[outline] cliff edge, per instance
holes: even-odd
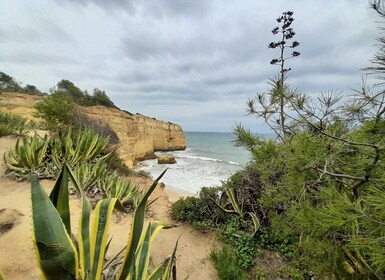
[[[119,144],[118,153],[127,166],[132,167],[135,162],[146,159],[154,158],[154,151],[161,151],[182,150],[186,148],[186,139],[182,129],[179,125],[168,122],[161,121],[145,116],[138,114],[131,114],[121,110],[99,106],[92,106],[90,107],[79,107],[82,112],[96,121],[103,124],[108,124],[116,133],[119,139]],[[28,119],[39,120],[33,115],[35,112],[35,104],[43,100],[44,97],[18,93],[0,92],[0,110],[2,111],[20,115]]]

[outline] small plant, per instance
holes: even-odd
[[[7,166],[9,170],[9,174],[21,180],[28,179],[31,173],[39,174],[38,175],[39,178],[50,178],[51,174],[47,156],[47,152],[49,144],[49,140],[47,136],[43,138],[36,134],[32,137],[22,137],[18,139],[16,143],[15,150],[10,152],[6,155],[4,155],[4,159]]]
[[[118,176],[115,172],[114,174],[106,177],[98,182],[100,189],[105,193],[106,197],[118,198],[122,204],[126,206],[130,204],[135,208],[141,200],[144,195],[128,180]]]
[[[228,218],[226,223],[221,227],[220,234],[220,238],[233,249],[237,257],[238,263],[240,267],[245,268],[249,268],[251,265],[256,255],[257,251],[256,243],[252,235],[244,230],[248,227],[247,222],[238,216],[233,215]]]
[[[52,159],[55,165],[59,168],[65,163],[72,167],[83,162],[91,162],[102,161],[108,158],[109,154],[103,155],[102,153],[108,145],[108,137],[102,137],[91,129],[74,130],[69,128],[58,132],[57,137],[52,138],[51,148],[52,150]]]
[[[108,165],[101,161],[97,161],[97,162],[93,164],[88,162],[86,162],[76,165],[74,172],[82,189],[84,190],[86,194],[94,187],[95,187],[100,180],[102,180],[107,177],[108,169]]]
[[[29,129],[36,128],[38,127],[37,123],[33,121],[29,121],[26,119],[20,116],[0,111],[0,137],[11,135],[21,136],[25,135],[27,130]]]
[[[295,241],[293,237],[286,236],[279,232],[275,231],[271,228],[262,227],[257,234],[257,240],[258,244],[263,248],[279,252],[284,256],[290,258],[294,256],[293,245]]]
[[[212,197],[219,197],[220,188],[202,188],[200,192],[198,197],[192,197],[192,196],[180,199],[173,204],[171,208],[171,216],[174,220],[191,223],[196,229],[200,230],[205,232],[210,230],[211,228],[215,228],[225,220],[226,214],[217,206]]]
[[[236,280],[234,279],[242,280],[246,280],[248,279],[247,275],[243,269],[239,266],[236,254],[227,245],[218,250],[213,250],[210,255],[213,263],[218,275],[219,279],[224,280]]]
[[[48,197],[40,185],[36,175],[31,175],[31,186],[32,212],[34,240],[38,253],[38,260],[46,279],[101,279],[102,273],[116,259],[116,255],[108,264],[103,262],[111,240],[108,240],[108,231],[114,207],[123,210],[118,198],[109,198],[99,201],[95,208],[93,222],[90,222],[91,207],[75,176],[65,164],[49,197]],[[129,238],[126,246],[124,258],[118,273],[114,279],[171,279],[175,256],[176,247],[165,265],[159,265],[149,276],[147,272],[149,263],[149,253],[152,240],[163,226],[151,222],[144,233],[143,231],[145,207],[148,198],[165,172],[163,172],[144,195],[135,212]],[[78,245],[77,247],[72,239],[71,224],[68,191],[68,183],[70,179],[81,195],[82,208],[79,226]]]

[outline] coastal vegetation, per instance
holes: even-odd
[[[201,232],[215,231],[222,245],[212,251],[210,257],[221,279],[385,279],[385,171],[384,167],[385,147],[385,95],[382,81],[373,85],[363,84],[351,99],[344,99],[340,93],[331,91],[313,97],[292,89],[287,80],[287,59],[300,56],[296,50],[285,56],[287,50],[297,48],[300,43],[291,41],[296,34],[290,25],[294,22],[293,12],[287,11],[276,20],[280,25],[272,30],[273,35],[282,35],[279,41],[270,43],[269,48],[279,49],[280,56],[270,62],[280,68],[278,76],[269,80],[270,90],[259,94],[247,102],[247,113],[263,119],[275,134],[275,138],[266,139],[254,134],[240,124],[234,129],[235,145],[247,149],[253,160],[216,188],[202,188],[198,196],[182,198],[171,206],[171,215],[174,220],[191,224]],[[50,131],[44,135],[26,135],[27,129],[37,127],[36,123],[5,113],[0,113],[0,136],[13,134],[18,137],[15,149],[4,155],[8,176],[17,180],[31,180],[33,233],[40,266],[47,279],[168,279],[175,278],[175,248],[166,262],[149,271],[151,243],[158,232],[169,225],[152,223],[144,230],[144,215],[152,202],[149,198],[164,173],[159,176],[147,191],[141,191],[124,176],[130,173],[116,154],[114,147],[118,140],[116,133],[106,125],[101,125],[80,112],[78,106],[115,106],[104,92],[96,88],[91,96],[67,80],[61,80],[46,98],[36,106],[37,116],[43,119],[42,127]],[[134,211],[134,216],[126,247],[117,255],[106,262],[105,257],[109,247],[108,230],[114,210],[123,212]],[[80,197],[81,212],[77,238],[71,226],[69,194],[73,192]],[[13,78],[0,72],[1,91],[29,91],[34,94],[42,94],[30,84],[23,89]],[[383,79],[385,58],[385,37],[379,37],[381,48],[373,59],[374,66],[367,69]],[[39,184],[40,179],[57,179],[49,197]],[[381,1],[374,1],[371,7],[385,19],[385,7]],[[273,252],[274,260],[264,265],[259,261]],[[277,270],[273,264],[278,259],[285,264]],[[93,218],[91,223],[91,208],[94,207]]]
[[[293,12],[286,12],[276,20],[282,25],[272,30],[273,34],[282,34],[282,40],[268,45],[273,48],[280,48],[280,57],[271,61],[281,66],[278,77],[270,80],[271,89],[248,101],[246,113],[262,118],[275,133],[275,139],[265,139],[254,134],[240,124],[235,128],[236,144],[248,150],[253,159],[244,169],[234,174],[208,197],[186,198],[177,202],[173,209],[175,218],[192,222],[203,219],[216,230],[225,244],[223,249],[213,251],[212,257],[220,279],[243,279],[239,268],[246,268],[249,279],[385,279],[385,256],[384,231],[385,219],[384,159],[385,125],[384,121],[385,105],[383,83],[365,84],[349,99],[343,99],[340,93],[331,91],[323,93],[316,98],[291,89],[286,74],[290,69],[285,66],[286,59],[300,55],[294,51],[289,57],[285,57],[286,46],[295,34],[291,27]],[[258,260],[271,249],[283,257],[290,266],[283,271],[270,272],[268,267],[259,266]],[[366,69],[383,80],[385,37],[379,37],[380,49],[372,60],[375,66]],[[259,222],[257,234],[252,235],[255,224],[249,216],[238,216],[227,211],[235,210],[234,206],[240,207],[241,211],[254,213]],[[224,217],[218,218],[216,210],[208,208],[201,214],[198,208],[213,201],[226,209]],[[374,1],[371,6],[381,18],[385,18],[385,7],[381,1]],[[294,41],[289,48],[295,48],[300,44]]]
[[[136,209],[126,247],[123,247],[121,251],[106,263],[105,258],[111,241],[108,237],[108,230],[114,209],[125,211],[118,198],[108,198],[100,200],[96,205],[92,223],[91,219],[91,205],[76,178],[68,166],[64,164],[59,176],[49,197],[40,185],[36,174],[31,175],[32,211],[34,239],[37,248],[39,263],[46,279],[96,279],[174,279],[175,268],[174,261],[177,243],[168,261],[154,268],[151,274],[148,274],[151,243],[155,236],[165,225],[150,223],[145,231],[143,231],[145,212],[148,198],[154,190],[164,173],[159,176],[140,200]],[[69,179],[81,195],[81,201],[82,207],[77,240],[72,236],[69,201]],[[122,251],[126,251],[124,257],[119,256]]]
[[[38,128],[39,125],[35,122],[30,120],[28,120],[20,116],[0,111],[0,137],[11,135],[14,135],[19,136],[23,135],[28,131],[26,130],[30,129]]]
[[[165,262],[156,267],[150,265],[150,253],[151,243],[157,233],[168,224],[164,223],[151,223],[144,230],[144,216],[148,208],[155,200],[149,200],[149,196],[154,190],[163,174],[157,179],[147,191],[139,190],[125,175],[129,174],[109,141],[109,136],[101,136],[94,129],[62,125],[59,130],[47,132],[42,136],[36,133],[32,135],[19,135],[14,149],[4,155],[8,176],[17,180],[30,180],[32,189],[33,231],[40,265],[44,274],[47,279],[99,279],[167,279],[175,279],[175,249]],[[127,245],[115,256],[105,262],[105,257],[111,241],[107,237],[112,215],[114,210],[124,212],[135,211],[130,234],[127,238]],[[82,208],[78,236],[72,235],[70,218],[69,193],[80,196]],[[57,179],[49,197],[39,184],[38,179]],[[9,114],[5,123],[9,125],[15,122],[14,116]],[[92,223],[91,214],[92,205],[95,206]]]

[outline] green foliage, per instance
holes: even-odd
[[[137,208],[144,195],[136,186],[132,184],[130,180],[120,177],[115,173],[114,173],[98,181],[99,188],[103,190],[106,196],[107,197],[118,198],[121,203],[125,206],[128,206],[133,208]]]
[[[95,163],[85,162],[80,163],[75,166],[74,173],[78,181],[79,185],[84,191],[84,192],[90,196],[93,196],[88,192],[93,192],[94,189],[100,181],[105,179],[108,174],[108,165],[103,161],[96,161]]]
[[[53,137],[50,144],[52,151],[52,159],[55,165],[59,168],[66,162],[71,167],[84,162],[91,162],[104,161],[109,155],[109,153],[103,154],[108,144],[108,138],[101,136],[92,130],[87,128],[82,130],[64,129],[57,132],[58,137]]]
[[[20,136],[25,134],[28,128],[29,129],[37,128],[39,126],[33,121],[29,121],[21,116],[8,113],[0,111],[0,137],[6,136],[9,135],[16,135]]]
[[[48,130],[53,130],[58,129],[65,126],[72,126],[74,122],[73,118],[75,111],[75,104],[72,99],[69,95],[63,92],[56,92],[46,97],[43,101],[36,104],[35,107],[37,112],[35,116],[42,118],[44,122],[45,126]]]
[[[292,237],[286,236],[281,232],[276,231],[274,228],[263,227],[258,231],[256,240],[257,244],[263,248],[278,252],[284,256],[290,258],[294,256],[294,251],[293,244],[295,243],[296,239]]]
[[[22,88],[18,82],[12,77],[3,72],[0,72],[0,91],[17,92],[21,92],[22,90]]]
[[[116,108],[116,107],[112,101],[110,99],[105,92],[97,88],[95,88],[93,92],[93,94],[90,98],[94,105],[98,105],[108,107]]]
[[[56,92],[62,93],[67,95],[71,97],[76,103],[80,104],[84,98],[84,95],[81,89],[75,86],[71,81],[62,79],[62,80],[58,82],[56,88]]]
[[[110,243],[107,237],[113,209],[121,209],[119,201],[115,198],[110,198],[99,201],[95,209],[93,221],[90,228],[90,205],[76,179],[76,178],[65,164],[49,198],[40,185],[36,175],[31,176],[31,191],[34,240],[38,251],[38,258],[42,271],[47,279],[102,279],[102,272],[110,267],[111,262],[105,264],[104,259]],[[119,274],[116,279],[171,279],[171,271],[174,265],[176,246],[167,264],[158,266],[151,275],[147,274],[149,263],[151,241],[163,226],[151,222],[144,233],[143,229],[145,206],[148,198],[155,188],[163,173],[154,183],[144,196],[135,212],[131,230],[126,247],[126,251],[123,263],[119,270]],[[68,200],[68,183],[70,179],[81,194],[82,204],[82,209],[79,227],[79,243],[77,247],[71,238],[70,211]]]
[[[54,93],[60,93],[64,94],[68,96],[77,104],[83,106],[95,106],[97,105],[114,108],[117,108],[104,91],[97,88],[94,89],[92,95],[88,94],[87,91],[83,91],[79,88],[74,85],[71,81],[63,79],[57,83],[56,87],[51,90]]]
[[[239,266],[236,254],[234,253],[232,249],[227,246],[223,246],[221,249],[212,251],[210,255],[213,262],[218,275],[219,279],[224,280],[232,280],[236,279],[241,280],[246,280],[248,279],[247,275],[243,269]]]
[[[227,222],[221,227],[220,234],[221,239],[231,247],[234,251],[237,257],[238,263],[240,267],[245,268],[249,268],[257,252],[257,248],[255,240],[252,234],[245,231],[249,226],[246,221],[241,218],[243,217],[232,215],[227,219]]]
[[[49,144],[49,140],[47,136],[43,138],[36,134],[34,136],[30,137],[25,136],[18,139],[16,143],[15,150],[11,151],[7,154],[4,155],[4,159],[9,171],[8,173],[12,176],[14,176],[20,180],[28,179],[31,173],[35,173],[40,178],[50,178],[54,174],[51,174],[52,169],[52,165],[49,164],[49,159],[47,155]]]
[[[36,134],[32,137],[26,136],[22,137],[17,141],[15,149],[4,155],[5,161],[9,170],[9,174],[21,180],[27,179],[31,173],[37,173],[40,178],[52,178],[57,176],[58,170],[60,170],[65,162],[73,168],[79,165],[88,163],[96,164],[95,167],[99,168],[102,163],[108,158],[109,154],[105,149],[108,143],[108,138],[104,138],[89,129],[79,130],[67,129],[69,130],[63,130],[51,137],[46,136],[43,138]],[[88,173],[89,176],[95,170]],[[84,165],[83,169],[88,169]],[[81,172],[87,172],[83,170]]]
[[[364,84],[352,99],[343,104],[341,96],[335,92],[324,92],[314,100],[309,96],[291,90],[284,77],[285,71],[281,71],[281,78],[272,80],[269,93],[261,94],[248,102],[248,112],[262,118],[276,133],[277,140],[265,140],[255,136],[242,126],[238,126],[235,130],[237,137],[236,144],[247,148],[253,157],[252,167],[258,175],[258,179],[255,183],[260,193],[252,195],[254,199],[245,202],[249,207],[253,206],[260,215],[263,226],[257,237],[259,243],[264,246],[294,257],[304,270],[311,272],[321,279],[385,279],[385,245],[383,241],[385,220],[385,171],[385,127],[384,122],[385,108],[383,83],[371,87]],[[377,66],[367,68],[377,73],[384,73],[385,54],[382,49],[385,41],[383,36],[379,40],[381,47],[372,60]],[[371,5],[381,17],[385,18],[384,1],[378,0]],[[281,70],[283,66],[282,55],[280,60],[272,60],[273,64],[281,62]],[[271,47],[280,47],[283,52],[281,44],[272,43]],[[285,23],[285,18],[280,17],[279,21]],[[272,32],[279,33],[279,27]]]
[[[202,188],[200,192],[198,197],[194,197],[190,196],[185,198],[181,198],[172,205],[171,210],[171,216],[174,220],[191,223],[199,230],[206,231],[212,228],[216,227],[216,224],[220,224],[224,219],[225,215],[224,214],[215,203],[212,198],[219,197],[220,188]]]

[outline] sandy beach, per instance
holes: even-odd
[[[2,137],[0,141],[0,224],[0,267],[8,279],[39,279],[43,278],[36,259],[36,254],[32,240],[30,186],[30,182],[17,182],[4,176],[5,167],[3,156],[6,151],[15,146],[16,137]],[[173,250],[176,240],[180,237],[177,253],[177,273],[179,280],[187,277],[191,280],[212,279],[217,279],[216,273],[210,261],[209,255],[211,250],[217,243],[214,235],[204,234],[187,225],[174,223],[171,219],[169,213],[171,203],[179,198],[183,194],[158,186],[152,197],[159,199],[151,205],[146,218],[146,223],[153,221],[161,221],[173,224],[172,228],[161,231],[155,239],[151,251],[151,260],[156,265],[161,263]],[[122,249],[127,241],[130,229],[132,214],[115,213],[109,232],[112,239],[107,259]],[[75,233],[80,212],[79,198],[71,197],[70,201],[72,225]],[[142,189],[148,188],[153,180],[143,177],[135,176],[130,179]],[[53,188],[54,181],[42,180],[41,184],[48,193]]]

